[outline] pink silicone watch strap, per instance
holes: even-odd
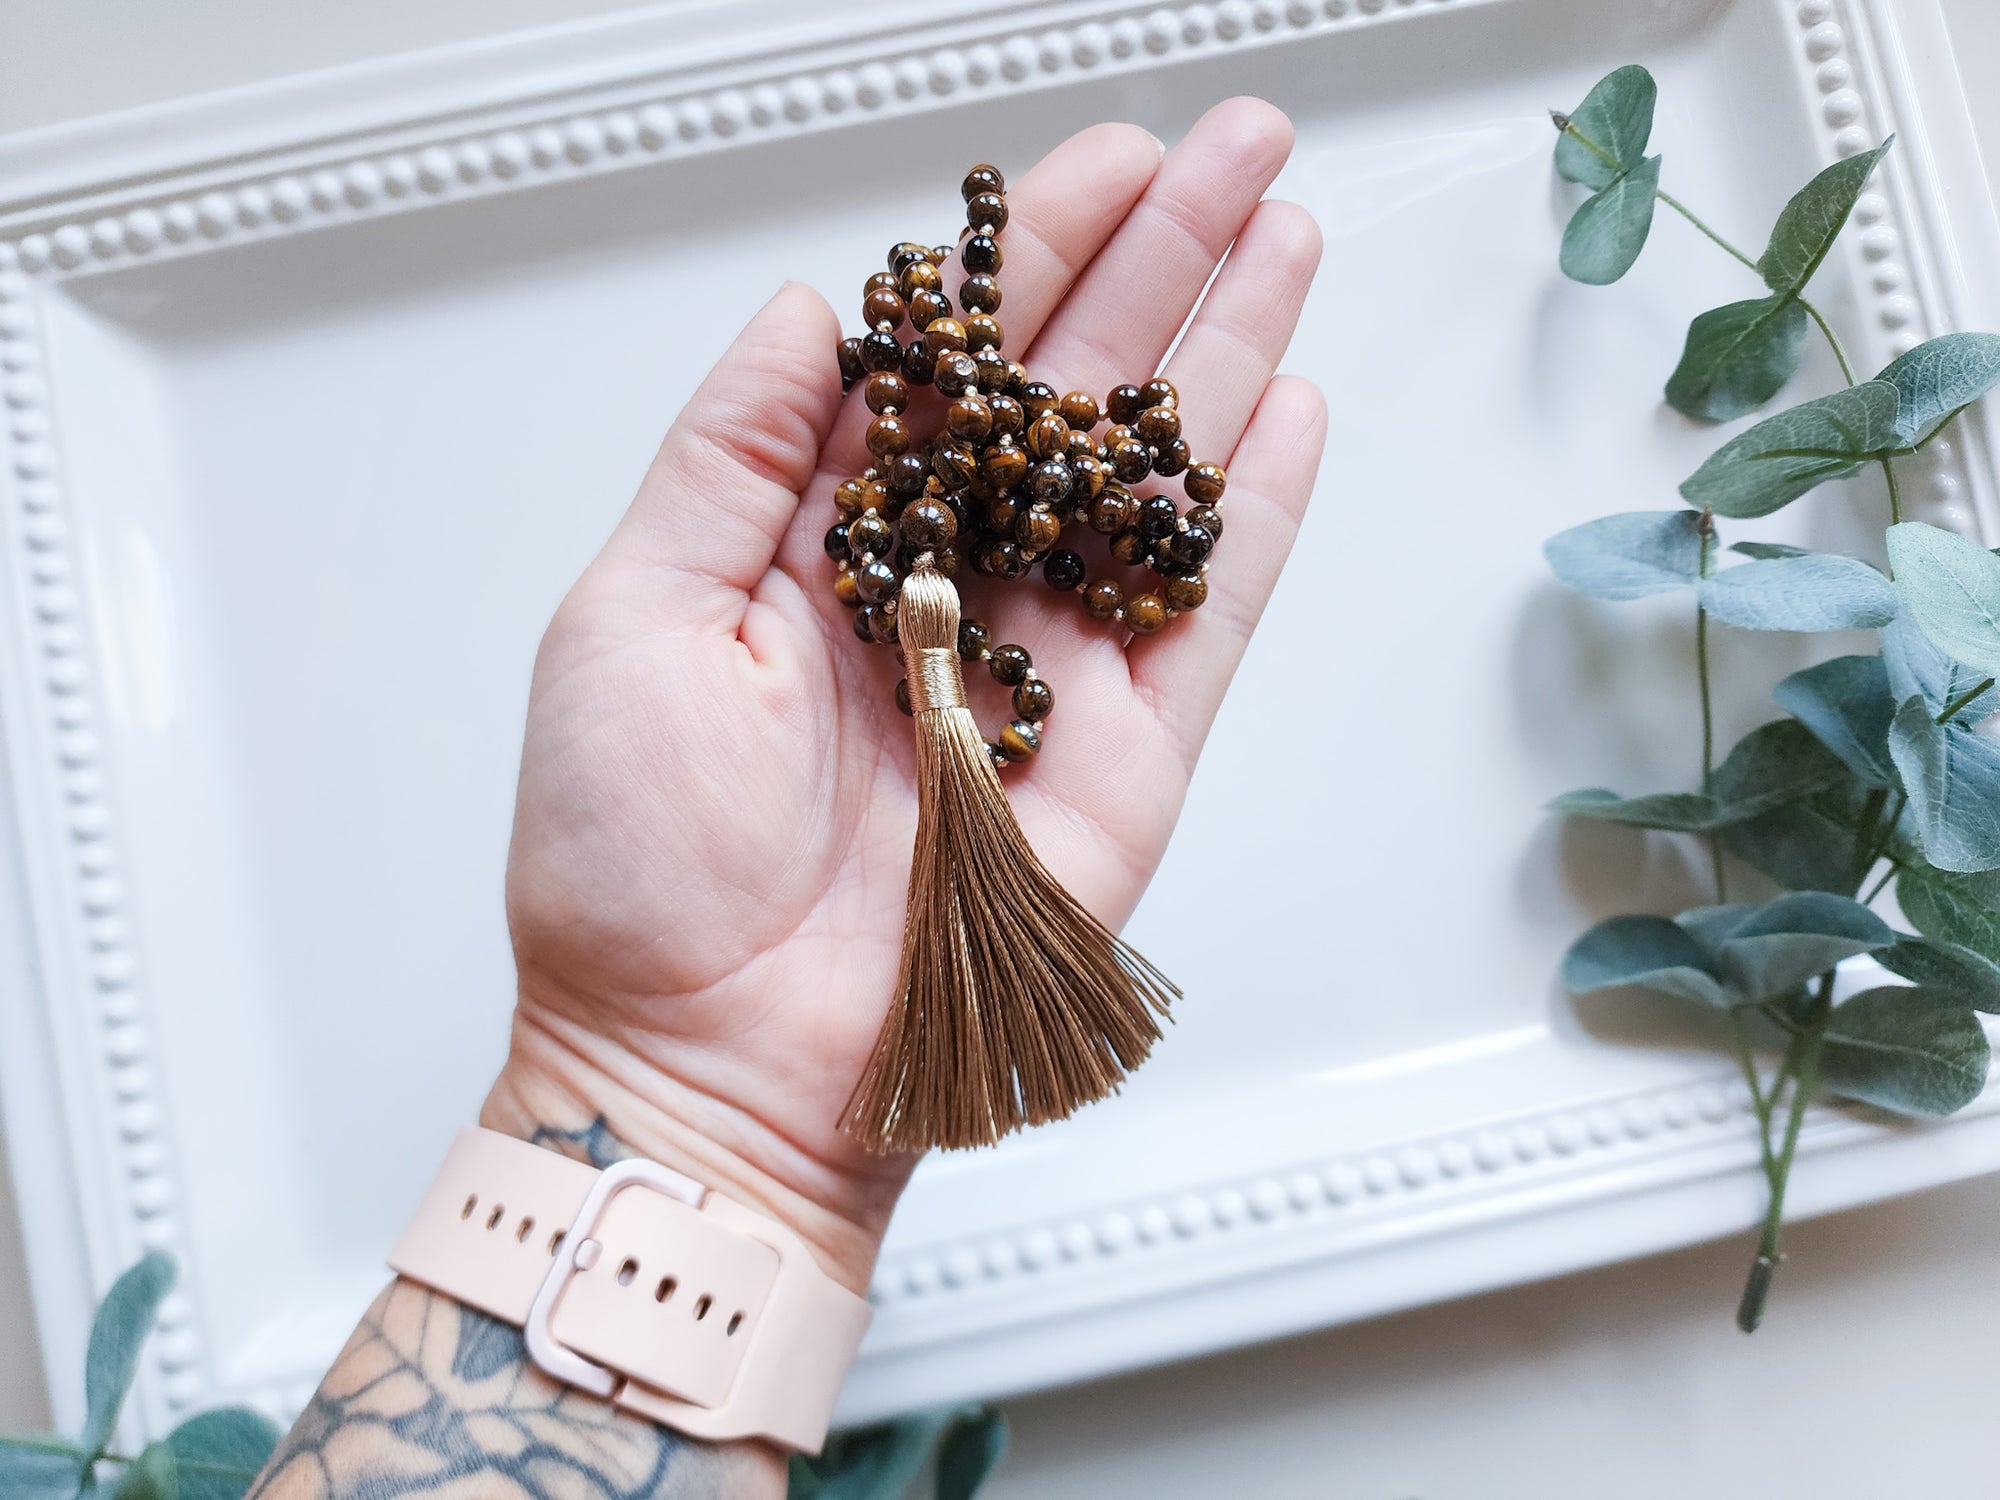
[[[758,1436],[799,1452],[822,1447],[835,1398],[871,1316],[867,1302],[826,1277],[802,1239],[774,1221],[651,1163],[621,1163],[608,1174],[515,1138],[475,1128],[462,1131],[388,1263],[399,1274],[528,1331],[531,1354],[545,1369],[676,1430],[714,1441]],[[575,1222],[603,1174],[608,1194],[588,1225]],[[546,1283],[545,1321],[532,1315]]]

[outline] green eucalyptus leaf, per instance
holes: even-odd
[[[947,1419],[943,1413],[927,1413],[839,1435],[830,1439],[822,1456],[811,1464],[820,1480],[819,1500],[898,1500],[916,1479]]]
[[[1899,934],[1893,944],[1874,955],[1883,966],[1923,987],[1984,1012],[2000,1014],[2000,965],[1971,949],[1938,939]]]
[[[1570,128],[1558,136],[1554,160],[1556,171],[1565,179],[1595,189],[1604,188],[1642,161],[1652,127],[1657,88],[1649,72],[1639,65],[1624,65],[1601,79],[1568,117]],[[1576,137],[1580,135],[1599,148],[1603,157]]]
[[[1850,896],[1856,888],[1856,844],[1861,835],[1864,789],[1850,776],[1844,781],[1724,828],[1719,835],[1725,850],[1789,890],[1820,890]]]
[[[1573,213],[1562,238],[1558,266],[1568,278],[1587,285],[1604,285],[1617,281],[1631,268],[1646,243],[1653,218],[1662,158],[1650,157],[1591,196]]]
[[[1897,703],[1913,695],[1921,695],[1935,715],[1940,715],[1981,683],[1986,675],[1943,654],[1915,623],[1906,609],[1882,634],[1883,657],[1888,674],[1891,694]],[[1951,722],[1971,727],[2000,709],[2000,693],[1989,692],[1962,707]]]
[[[1730,934],[1757,909],[1754,905],[1742,903],[1725,903],[1694,908],[1679,913],[1672,921],[1695,939],[1709,959],[1708,969],[1720,974],[1719,959],[1721,946]]]
[[[1889,558],[1904,605],[1926,635],[1947,656],[1986,676],[2000,675],[2000,557],[1954,533],[1919,522],[1903,522],[1888,529]]]
[[[1622,915],[1597,923],[1572,944],[1563,962],[1563,982],[1572,995],[1634,985],[1725,1009],[1733,1003],[1719,976],[1711,970],[1707,954],[1697,937],[1667,918],[1647,915]]]
[[[1702,545],[1697,512],[1685,510],[1634,512],[1606,516],[1563,531],[1545,542],[1543,552],[1558,580],[1574,591],[1609,600],[1629,600],[1693,585],[1700,575]]]
[[[1895,933],[1874,913],[1850,898],[1822,892],[1806,892],[1781,895],[1741,920],[1722,941],[1718,954],[1721,971],[1733,989],[1752,1002],[1791,992],[1849,957],[1887,947],[1894,939]]]
[[[87,1454],[70,1447],[57,1437],[0,1438],[0,1495],[10,1500],[74,1500],[82,1485]]]
[[[86,1391],[87,1409],[82,1441],[88,1452],[101,1452],[116,1423],[118,1413],[133,1377],[140,1350],[153,1325],[158,1307],[175,1280],[176,1270],[170,1258],[154,1251],[118,1278],[99,1306],[89,1338],[86,1356]]]
[[[1004,1453],[1009,1435],[1005,1418],[996,1408],[976,1407],[955,1416],[945,1432],[938,1455],[935,1492],[937,1500],[972,1500]]]
[[[202,1413],[177,1426],[164,1441],[174,1460],[179,1500],[239,1500],[269,1459],[280,1437],[277,1427],[260,1413],[236,1406]]]
[[[1799,557],[1811,555],[1809,549],[1788,544],[1758,541],[1741,541],[1731,545],[1728,550],[1755,559],[1773,559]]]
[[[1910,922],[1925,935],[1972,950],[1988,960],[2000,965],[2000,874],[1959,875],[1937,869],[1920,860],[1908,860],[1899,872],[1896,885],[1897,902]]]
[[[1736,302],[1701,313],[1690,325],[1681,358],[1665,386],[1665,400],[1676,410],[1693,419],[1717,422],[1741,417],[1767,403],[1795,373],[1810,320],[1795,296],[1782,295]]]
[[[1725,822],[1733,823],[1850,781],[1846,767],[1804,727],[1792,719],[1779,719],[1759,726],[1743,736],[1716,770],[1711,791],[1722,808]]]
[[[1880,572],[1861,560],[1836,554],[1809,553],[1801,556],[1759,560],[1732,567],[1699,581],[1698,600],[1714,617],[1738,628],[1810,632],[1857,628],[1878,629],[1895,619],[1898,601],[1895,588]]]
[[[1828,1091],[1906,1115],[1945,1116],[1972,1102],[1984,1088],[1989,1056],[1987,1038],[1974,1013],[1960,1002],[1923,988],[1888,986],[1865,991],[1835,1008],[1829,1020],[1821,1060],[1821,1082]]]
[[[1549,802],[1549,810],[1568,815],[1663,831],[1700,832],[1720,826],[1721,811],[1714,799],[1701,794],[1679,793],[1648,794],[1624,799],[1608,789],[1592,788],[1566,793]]]
[[[181,1478],[173,1451],[164,1440],[147,1445],[118,1478],[112,1493],[112,1500],[182,1500]],[[239,1500],[247,1488],[247,1481],[229,1494],[229,1500]]]
[[[1904,447],[1914,447],[1925,442],[1960,411],[2000,383],[2000,336],[1986,333],[1953,333],[1929,340],[1894,360],[1877,378],[1896,385],[1899,392],[1898,435]]]
[[[1891,451],[1895,445],[1896,388],[1886,382],[1872,380],[1790,408],[1754,425],[1725,444],[1679,487],[1681,495],[1692,505],[1734,518],[1752,518],[1772,513],[1823,482],[1852,475],[1863,462]]]
[[[1795,294],[1804,288],[1833,246],[1871,172],[1893,143],[1893,136],[1874,149],[1841,160],[1821,171],[1787,203],[1779,216],[1766,249],[1758,263],[1759,272],[1774,293]]]
[[[1880,656],[1850,655],[1831,659],[1794,673],[1780,682],[1772,694],[1774,701],[1801,722],[1867,786],[1888,788],[1895,784],[1895,774],[1888,751],[1888,733],[1898,705],[1890,695],[1888,669]]]
[[[1972,873],[2000,868],[2000,743],[1954,723],[1939,725],[1920,696],[1912,696],[1899,707],[1889,733],[1889,750],[1907,795],[1925,857],[1937,869],[1960,873]]]

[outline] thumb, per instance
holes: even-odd
[[[741,620],[750,590],[764,577],[808,483],[843,398],[836,363],[840,326],[824,298],[803,283],[787,282],[753,318],[713,368],[669,430],[608,550],[628,561],[676,576],[676,611],[700,628],[733,629]]]

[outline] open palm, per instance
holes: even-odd
[[[893,996],[916,811],[911,723],[894,706],[895,652],[857,642],[821,545],[837,482],[867,466],[860,393],[843,402],[833,364],[840,322],[816,292],[793,283],[758,314],[673,425],[628,515],[557,613],[536,668],[507,886],[521,990],[510,1075],[551,1074],[584,1099],[598,1096],[591,1074],[687,1127],[696,1163],[764,1198],[793,1196],[869,1237],[878,1232],[910,1163],[867,1156],[837,1125]],[[1029,649],[1057,698],[1042,756],[1006,777],[1023,830],[1053,874],[1110,927],[1126,920],[1160,859],[1212,717],[1290,547],[1318,465],[1326,414],[1310,384],[1274,375],[1320,254],[1317,227],[1297,205],[1259,201],[1290,151],[1290,124],[1270,105],[1242,98],[1217,106],[1163,159],[1153,138],[1132,125],[1095,126],[1059,146],[1011,189],[1001,313],[1008,351],[1055,388],[1103,392],[1160,368],[1178,387],[1191,450],[1230,469],[1225,524],[1207,605],[1160,636],[1133,643],[1036,579],[1012,587],[965,575],[965,610]],[[1002,688],[968,675],[975,714],[989,727],[1006,717]]]

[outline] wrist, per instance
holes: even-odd
[[[867,1157],[831,1162],[810,1155],[750,1110],[595,1031],[524,1000],[515,1017],[509,1056],[481,1111],[479,1123],[599,1166],[632,1156],[656,1161],[784,1224],[807,1241],[828,1275],[852,1291],[865,1293],[879,1247],[912,1161]]]

